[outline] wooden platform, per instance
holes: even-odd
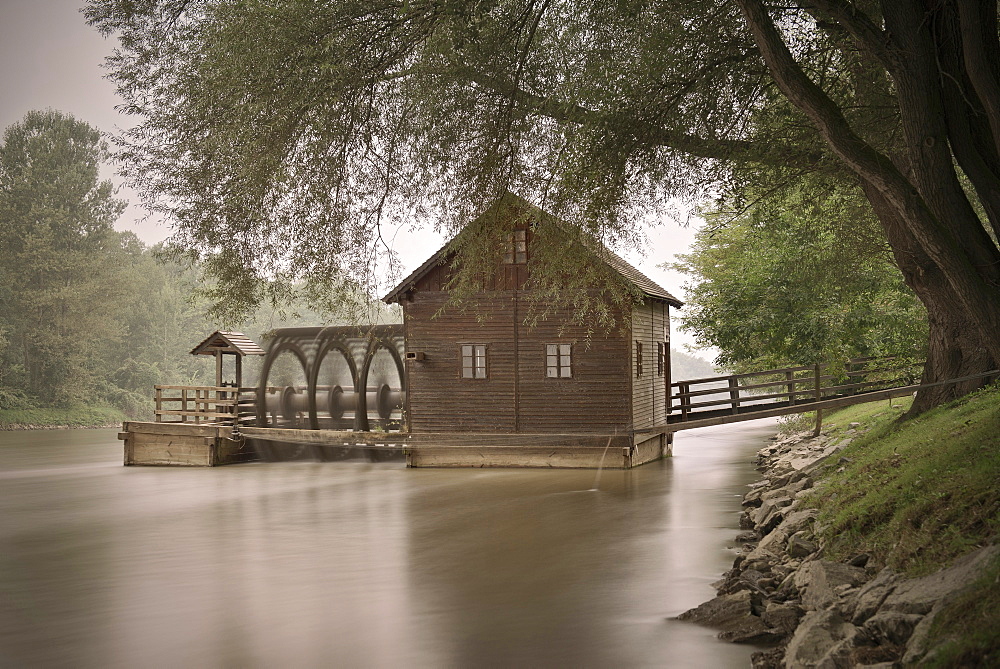
[[[259,460],[254,449],[243,439],[231,439],[232,427],[187,423],[147,422],[125,422],[118,438],[124,441],[124,465],[190,466],[214,466]]]
[[[670,455],[670,439],[663,435],[631,435],[553,434],[484,434],[369,432],[242,427],[239,439],[231,439],[232,427],[182,423],[126,422],[118,436],[124,441],[124,465],[214,466],[259,460],[250,440],[257,439],[280,443],[303,444],[332,448],[355,447],[404,452],[408,467],[504,467],[628,469]]]
[[[597,468],[626,469],[671,455],[669,438],[663,435],[640,435],[637,441],[630,435],[491,433],[420,433],[311,430],[244,427],[241,432],[245,437],[287,443],[299,443],[330,447],[345,447],[362,446],[366,448],[396,450],[405,452],[407,467],[512,467],[545,468]]]

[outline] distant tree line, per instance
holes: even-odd
[[[107,147],[99,131],[84,122],[57,111],[30,111],[23,120],[6,129],[0,149],[0,408],[26,408],[34,406],[112,405],[134,416],[146,412],[152,384],[200,381],[202,365],[182,354],[194,335],[206,329],[204,310],[190,300],[197,275],[193,267],[156,260],[157,249],[146,248],[132,232],[117,232],[113,227],[125,204],[114,196],[112,184],[99,178],[100,166],[107,157]]]
[[[206,284],[196,260],[171,253],[160,245],[148,248],[133,233],[116,231],[113,226],[125,207],[115,196],[112,184],[99,176],[100,166],[108,157],[108,148],[99,130],[63,112],[48,110],[31,112],[4,132],[0,152],[0,410],[40,407],[114,406],[132,417],[149,417],[153,384],[214,384],[214,365],[189,355],[190,349],[225,320],[226,309],[213,298],[212,284]],[[289,323],[330,323],[330,318],[297,306],[297,295],[281,293],[269,296],[290,306],[278,312],[261,303],[251,321],[233,325],[259,341],[269,329]],[[247,370],[251,376],[255,367],[251,360]]]

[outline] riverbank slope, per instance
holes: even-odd
[[[958,666],[996,666],[1000,661],[1000,549],[996,546],[1000,525],[1000,387],[994,386],[909,421],[899,421],[906,403],[859,405],[830,416],[819,438],[807,431],[779,437],[759,452],[759,466],[765,477],[744,497],[743,552],[718,586],[719,597],[680,617],[723,628],[720,636],[737,642],[772,643],[776,648],[755,655],[755,667]]]
[[[102,427],[119,426],[126,418],[125,414],[117,409],[109,407],[77,407],[75,408],[36,408],[0,409],[0,430],[45,429]]]

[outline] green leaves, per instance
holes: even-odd
[[[891,262],[875,220],[866,212],[859,194],[849,186],[804,177],[779,193],[771,193],[746,210],[733,214],[723,203],[705,214],[709,224],[698,236],[693,249],[674,267],[691,275],[682,328],[696,333],[700,344],[720,348],[719,364],[738,369],[754,369],[823,362],[838,362],[857,357],[891,355],[918,356],[926,340],[926,315]]]

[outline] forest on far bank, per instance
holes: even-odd
[[[190,356],[190,350],[215,329],[226,324],[258,341],[272,328],[293,324],[331,323],[306,307],[296,308],[294,300],[282,312],[260,305],[244,323],[223,323],[208,312],[213,305],[210,288],[195,262],[160,245],[147,247],[132,232],[119,232],[113,228],[125,205],[114,197],[112,183],[98,179],[100,166],[108,159],[108,147],[98,130],[60,111],[30,111],[22,121],[7,128],[0,144],[0,410],[112,407],[135,419],[151,416],[153,384],[214,384],[214,366],[209,358]],[[250,375],[260,362],[247,361]]]

